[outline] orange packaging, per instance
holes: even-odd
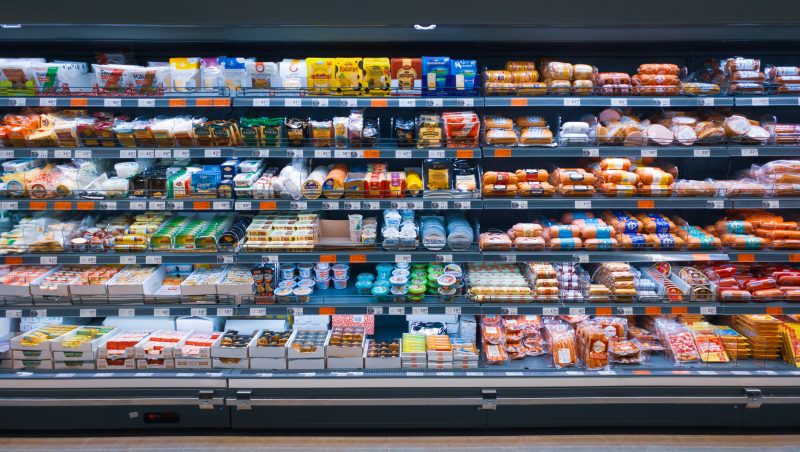
[[[399,94],[411,94],[420,95],[421,91],[421,84],[422,64],[420,58],[391,58],[391,86],[394,93]]]

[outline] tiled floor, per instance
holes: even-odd
[[[800,435],[786,434],[740,434],[730,433],[714,435],[657,434],[521,435],[464,436],[448,433],[442,436],[427,431],[424,436],[398,435],[348,436],[307,436],[300,434],[293,436],[250,435],[246,436],[117,436],[95,437],[36,437],[0,438],[0,449],[4,450],[61,452],[66,451],[190,451],[194,452],[234,450],[238,452],[261,451],[322,451],[327,450],[370,451],[487,450],[498,451],[545,450],[576,451],[603,450],[669,451],[680,450],[771,450],[794,451],[800,449]]]

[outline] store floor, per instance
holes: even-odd
[[[415,432],[369,434],[357,433],[332,436],[300,433],[290,436],[262,434],[243,435],[167,436],[146,434],[125,436],[75,436],[53,437],[37,436],[0,438],[0,450],[35,451],[190,451],[194,452],[235,450],[239,452],[260,451],[316,451],[335,450],[358,451],[412,451],[473,450],[511,451],[532,450],[541,451],[554,450],[585,451],[594,450],[645,450],[649,451],[702,450],[759,450],[794,451],[800,449],[800,435],[782,431],[750,432],[717,432],[690,434],[668,434],[653,432],[638,432],[626,434],[622,431],[606,434],[595,432],[584,434],[577,431],[561,431],[553,434],[525,434],[505,432],[484,436],[452,433]]]

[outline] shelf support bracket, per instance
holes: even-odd
[[[482,389],[482,399],[481,410],[487,410],[496,411],[497,405],[497,391],[494,389]]]
[[[236,404],[237,410],[251,410],[252,408],[251,400],[252,396],[252,390],[241,390],[237,391],[236,398]]]
[[[756,409],[761,407],[762,401],[762,393],[761,389],[753,388],[745,388],[745,394],[747,398],[747,402],[745,407],[749,409]]]

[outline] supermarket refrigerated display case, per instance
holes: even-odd
[[[14,369],[1,372],[0,398],[6,429],[216,428],[224,429],[452,427],[493,428],[544,426],[796,426],[794,414],[800,401],[800,370],[782,359],[684,364],[655,353],[647,362],[634,365],[614,364],[596,371],[583,366],[556,368],[543,355],[491,366],[482,357],[475,368],[298,369],[202,368],[157,369],[158,360],[122,358],[121,368]],[[379,56],[442,54],[477,60],[480,70],[502,67],[507,60],[527,60],[531,54],[588,62],[606,70],[634,72],[640,63],[667,61],[695,69],[707,58],[749,54],[773,65],[800,65],[794,46],[800,38],[783,4],[773,8],[761,6],[709,25],[710,10],[696,18],[659,16],[660,24],[622,27],[639,21],[640,12],[628,10],[599,27],[595,9],[579,9],[588,16],[550,20],[553,15],[537,14],[539,23],[505,15],[502,8],[478,20],[475,12],[430,11],[436,30],[415,30],[405,7],[388,27],[365,27],[370,18],[336,21],[350,26],[306,27],[280,5],[261,25],[242,23],[242,8],[209,18],[210,5],[174,15],[192,27],[156,23],[157,18],[86,18],[95,24],[128,23],[125,27],[106,25],[52,25],[76,14],[10,19],[0,32],[0,56],[94,61],[93,52],[114,50],[97,42],[111,33],[141,62],[194,54],[253,54],[271,61],[314,54]],[[725,142],[712,144],[616,146],[598,142],[554,147],[487,145],[438,147],[400,147],[388,130],[392,118],[427,112],[475,110],[479,115],[543,115],[558,139],[562,123],[611,108],[628,108],[644,117],[654,111],[700,109],[757,118],[770,114],[787,123],[798,121],[796,95],[726,94],[711,96],[492,96],[481,91],[405,97],[321,96],[214,90],[197,95],[139,96],[87,95],[91,91],[69,96],[16,93],[0,98],[4,114],[31,107],[128,113],[131,117],[195,115],[217,120],[259,116],[295,116],[327,119],[357,107],[375,115],[384,129],[377,145],[338,149],[314,144],[261,146],[178,143],[164,147],[97,143],[78,146],[16,145],[0,148],[2,160],[23,159],[59,160],[107,159],[113,163],[129,160],[189,159],[219,165],[230,158],[266,160],[281,166],[298,157],[326,163],[384,161],[397,168],[421,167],[424,159],[474,160],[480,172],[552,167],[578,167],[579,160],[621,157],[655,159],[676,165],[683,179],[730,178],[751,164],[796,158],[800,148],[795,144]],[[568,212],[615,210],[677,214],[694,226],[712,225],[730,209],[763,209],[794,218],[800,197],[718,195],[694,197],[538,197],[300,199],[116,197],[4,197],[0,208],[14,217],[75,213],[78,218],[108,213],[173,211],[205,218],[271,211],[320,212],[325,219],[341,220],[354,210],[380,218],[383,209],[408,209],[420,213],[466,211],[476,229],[468,249],[385,249],[380,242],[374,249],[278,250],[249,252],[238,248],[217,248],[205,251],[149,248],[124,252],[93,248],[63,249],[11,248],[3,263],[10,266],[113,265],[173,266],[195,264],[260,266],[274,264],[349,264],[351,274],[370,272],[380,263],[458,263],[468,275],[472,263],[570,262],[589,268],[608,261],[629,262],[641,268],[664,262],[680,265],[797,263],[800,254],[790,249],[736,249],[726,246],[697,250],[479,249],[479,234]],[[6,286],[39,287],[35,293],[4,292],[0,311],[16,328],[37,318],[57,317],[74,324],[97,323],[112,316],[157,322],[182,316],[246,320],[323,315],[376,316],[373,340],[389,340],[409,331],[407,316],[637,316],[639,320],[665,315],[703,317],[718,324],[733,316],[766,315],[789,322],[800,310],[790,297],[734,303],[655,297],[628,301],[483,299],[465,290],[451,297],[425,292],[421,302],[358,294],[353,280],[347,290],[319,290],[309,297],[271,299],[256,290],[230,294],[207,288],[158,294],[141,291],[98,296],[75,296],[32,280]],[[732,10],[713,6],[715,15]],[[482,336],[473,337],[483,350]]]

